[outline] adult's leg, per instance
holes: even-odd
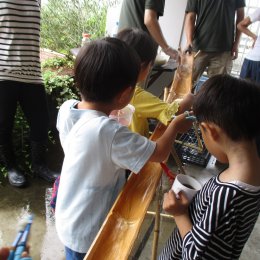
[[[210,53],[205,52],[201,51],[194,59],[193,69],[192,76],[193,90],[196,86],[196,85],[200,78],[203,73],[207,67],[209,63],[210,55]]]
[[[46,95],[44,85],[38,84],[31,84],[23,83],[22,87],[21,94],[19,101],[21,107],[27,119],[30,129],[30,139],[35,142],[43,142],[47,141],[48,137],[49,117],[47,105]]]
[[[220,74],[230,74],[231,72],[233,63],[232,60],[231,52],[227,51],[229,52],[224,52],[212,53],[212,55],[209,61],[208,69],[208,73],[209,77]]]
[[[22,109],[28,121],[30,128],[31,147],[32,165],[33,171],[40,177],[44,179],[49,182],[53,182],[56,178],[58,174],[49,170],[47,166],[46,157],[48,135],[49,117],[47,105],[46,96],[44,85],[38,84],[24,84],[22,87],[22,93],[21,97],[19,101]]]
[[[6,169],[8,174],[8,178],[11,185],[18,187],[24,186],[26,184],[26,180],[21,170],[17,167],[13,149],[12,140],[12,133],[15,115],[17,107],[17,102],[19,95],[19,82],[11,81],[0,81],[0,160],[2,164]]]
[[[14,119],[17,107],[18,93],[18,87],[17,83],[9,81],[0,81],[0,144],[2,145],[6,143],[10,143],[12,139],[12,133],[14,121]]]

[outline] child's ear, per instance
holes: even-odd
[[[204,122],[203,121],[200,125],[204,132],[206,134],[215,141],[219,139],[219,134],[220,136],[219,129],[215,124]]]
[[[125,107],[125,104],[128,104],[132,97],[134,92],[134,88],[131,86],[129,86],[127,87],[118,94],[118,101],[120,105],[124,105]]]
[[[136,81],[141,82],[145,80],[146,80],[147,77],[150,71],[152,64],[152,60],[149,64],[145,63],[142,63],[141,65],[141,69],[139,73],[138,80]]]

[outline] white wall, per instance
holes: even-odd
[[[183,24],[186,4],[188,0],[165,0],[164,16],[159,18],[159,22],[161,26],[163,32],[168,44],[176,48],[179,46],[180,39],[182,31]],[[106,20],[106,35],[111,34],[114,27],[115,27],[116,23],[119,19],[120,12],[122,0],[120,0],[119,6],[113,7],[109,7]],[[46,4],[49,0],[41,0],[41,4]]]
[[[164,15],[163,17],[160,17],[159,22],[161,26],[164,35],[168,43],[168,44],[177,49],[179,45],[182,32],[183,25],[187,0],[165,0],[165,4]]]
[[[187,0],[165,0],[164,16],[159,18],[159,22],[161,26],[164,35],[169,45],[175,48],[178,48],[182,31],[185,12],[185,8],[186,6]],[[111,34],[114,27],[119,19],[121,4],[117,7],[109,8],[107,16],[106,29],[107,34]]]
[[[106,20],[106,28],[105,32],[106,36],[112,36],[114,28],[115,28],[116,24],[119,20],[120,12],[121,8],[122,0],[118,6],[110,7],[108,8]]]

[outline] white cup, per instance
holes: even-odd
[[[178,174],[176,177],[172,186],[172,189],[176,195],[177,199],[178,198],[178,194],[181,190],[184,193],[189,201],[190,202],[196,194],[202,187],[202,186],[197,180],[190,176],[182,174]]]
[[[123,108],[119,110],[113,110],[109,116],[111,118],[115,119],[121,124],[127,126],[129,126],[132,120],[132,117],[135,110],[134,106],[130,104],[129,104]]]

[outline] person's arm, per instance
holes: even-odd
[[[244,18],[244,7],[237,9],[236,14],[236,21],[235,38],[232,49],[232,54],[231,54],[234,60],[235,59],[238,57],[238,50],[239,42],[241,34],[241,30],[240,32],[237,28],[237,26]]]
[[[177,200],[176,196],[172,190],[168,191],[170,192],[164,194],[163,207],[164,210],[174,216],[174,219],[182,238],[183,239],[188,232],[192,229],[192,224],[188,211],[189,202],[188,200],[182,192],[178,193],[179,197]]]
[[[192,121],[185,118],[186,116],[185,114],[181,114],[175,118],[171,122],[161,137],[160,137],[155,141],[156,143],[156,147],[154,151],[149,160],[150,161],[158,162],[162,162],[169,154],[171,150],[176,137],[178,133],[182,133],[186,132],[190,129],[192,125]]]
[[[194,96],[195,98],[194,94],[190,93],[188,93],[188,95],[187,93],[179,103],[179,108],[176,114],[177,115],[181,114],[182,113],[183,113],[188,110],[188,111],[190,110],[192,106],[194,101]]]
[[[163,34],[159,23],[157,17],[157,12],[151,9],[145,9],[144,18],[144,23],[148,30],[150,34],[153,38],[166,54],[170,56],[171,58],[176,60],[178,57],[178,52],[168,45],[166,40],[165,39]]]
[[[246,17],[246,18],[242,20],[242,21],[238,23],[237,28],[239,31],[245,34],[253,39],[253,47],[254,45],[254,44],[257,38],[257,35],[252,32],[252,31],[248,29],[248,26],[252,24],[252,20],[251,22],[250,17]]]
[[[196,17],[196,13],[194,12],[189,12],[186,14],[185,21],[185,30],[187,46],[186,50],[189,46],[192,46],[193,39],[194,35],[195,25]]]

